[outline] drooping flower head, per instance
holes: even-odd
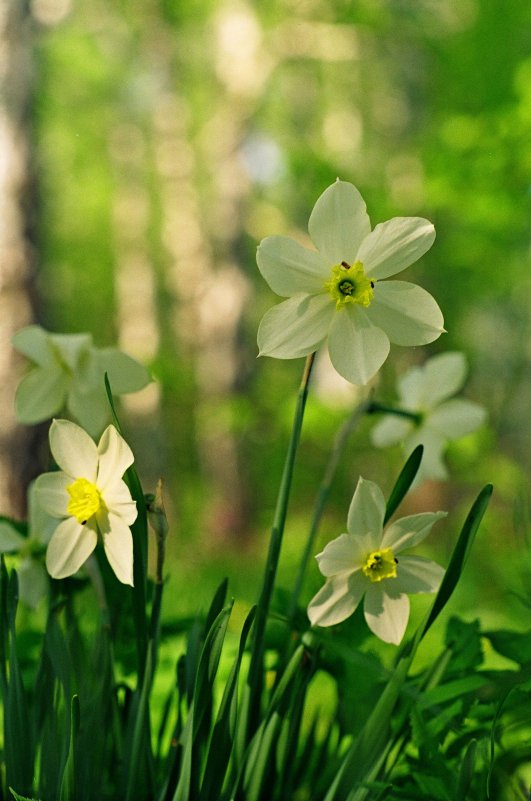
[[[324,191],[315,205],[309,220],[309,234],[317,250],[309,250],[290,238],[275,236],[264,239],[257,250],[257,262],[261,273],[274,292],[289,299],[268,311],[262,320],[258,333],[259,354],[285,359],[306,356],[327,341],[331,360],[336,370],[351,383],[364,385],[374,376],[387,357],[391,343],[402,345],[422,345],[437,339],[444,330],[442,314],[436,302],[425,290],[409,282],[383,280],[400,272],[420,258],[431,246],[435,237],[434,227],[429,221],[419,218],[395,218],[371,228],[365,204],[359,192],[352,184],[338,180]]]
[[[468,400],[451,398],[462,388],[467,374],[467,364],[464,354],[457,352],[451,352],[433,356],[422,367],[413,367],[398,380],[399,408],[418,414],[418,422],[394,415],[385,415],[372,430],[371,439],[378,448],[402,443],[407,456],[419,443],[424,446],[423,458],[416,478],[417,482],[427,478],[446,479],[447,470],[443,461],[443,454],[448,442],[462,438],[479,428],[486,419],[486,410],[478,404]]]
[[[99,539],[102,543],[108,560],[119,581],[133,586],[133,544],[130,526],[137,517],[136,505],[122,476],[134,460],[132,451],[113,425],[108,426],[102,435],[97,446],[85,431],[75,424],[65,420],[54,420],[50,428],[50,446],[52,454],[61,471],[43,474],[34,482],[37,501],[46,512],[59,520],[47,548],[46,563],[48,571],[53,578],[64,578],[77,572],[94,550]]]
[[[436,592],[445,571],[431,560],[416,556],[403,556],[403,551],[421,542],[429,533],[435,522],[446,516],[445,512],[423,513],[399,519],[382,530],[386,506],[383,494],[375,483],[360,478],[349,509],[346,533],[331,541],[316,558],[321,572],[326,578],[326,583],[308,605],[308,615],[313,625],[329,626],[342,622],[352,614],[364,597],[364,616],[369,627],[378,637],[386,642],[398,644],[404,635],[409,616],[409,594]]]
[[[148,384],[151,379],[146,369],[134,359],[115,348],[95,348],[91,334],[53,334],[36,325],[32,325],[18,331],[12,338],[13,346],[33,362],[34,366],[18,385],[15,401],[17,419],[24,424],[34,424],[50,418],[55,414],[67,411],[92,435],[98,436],[109,419],[109,406],[104,385],[104,375],[108,374],[112,390],[117,394],[136,392]]]

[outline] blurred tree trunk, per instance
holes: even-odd
[[[33,184],[30,166],[29,125],[29,110],[31,81],[30,18],[27,4],[21,0],[1,0],[0,5],[0,513],[22,515],[24,507],[23,490],[26,476],[31,469],[29,454],[33,433],[22,429],[16,425],[13,407],[14,391],[20,374],[21,364],[9,341],[14,332],[32,320],[32,284],[34,253],[31,244],[31,229],[33,217]]]

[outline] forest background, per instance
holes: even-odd
[[[256,330],[261,316],[275,299],[256,269],[255,246],[268,234],[287,234],[306,242],[306,220],[318,194],[338,176],[357,185],[367,202],[373,225],[396,215],[428,217],[438,230],[435,246],[415,269],[415,280],[435,296],[444,312],[447,333],[427,349],[395,349],[378,380],[377,397],[392,399],[395,377],[433,353],[463,349],[471,367],[465,395],[489,408],[489,425],[449,447],[450,482],[426,482],[409,496],[407,514],[441,507],[461,520],[481,486],[493,481],[496,492],[454,608],[472,620],[480,611],[487,623],[525,622],[531,597],[530,510],[526,480],[530,454],[529,331],[529,238],[531,86],[530,10],[519,0],[274,0],[261,4],[235,0],[112,0],[3,0],[0,12],[0,348],[1,512],[23,516],[25,484],[48,465],[47,425],[25,430],[15,424],[12,397],[26,366],[9,345],[13,332],[34,321],[55,332],[92,332],[97,346],[117,345],[149,366],[155,382],[122,402],[123,421],[146,492],[163,476],[171,531],[168,543],[166,614],[192,615],[206,605],[225,574],[242,612],[254,601],[302,364],[256,358]],[[279,581],[289,585],[306,535],[309,512],[337,428],[357,398],[321,360],[308,407]],[[346,509],[360,473],[389,491],[404,459],[399,449],[375,451],[368,438],[373,421],[365,420],[352,440],[335,482],[319,545],[343,532]],[[452,544],[434,536],[426,552],[444,564]],[[322,583],[315,567],[308,577],[307,598]]]

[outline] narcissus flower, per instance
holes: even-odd
[[[20,600],[26,605],[32,608],[36,608],[43,597],[48,593],[49,579],[44,566],[44,552],[57,523],[40,508],[36,500],[34,482],[28,488],[28,512],[27,535],[23,535],[18,527],[7,520],[0,520],[0,553],[18,554],[19,559],[17,567]]]
[[[46,555],[46,566],[51,576],[58,579],[73,575],[95,550],[98,540],[102,542],[108,561],[120,582],[133,585],[133,548],[132,535],[129,527],[137,517],[136,503],[132,500],[129,490],[122,477],[127,468],[133,463],[134,457],[128,445],[112,425],[108,426],[101,437],[97,446],[85,431],[75,424],[65,420],[54,420],[50,428],[50,446],[53,456],[61,471],[40,475],[35,482],[37,502],[47,513],[60,520],[49,542]]]
[[[372,441],[378,448],[402,443],[407,456],[419,443],[424,446],[423,458],[417,476],[417,481],[428,478],[444,479],[448,476],[442,457],[448,442],[459,439],[479,428],[486,419],[486,410],[478,404],[464,399],[449,399],[461,389],[467,374],[467,364],[464,354],[457,352],[449,352],[432,357],[421,367],[413,367],[398,380],[399,408],[419,415],[417,420],[394,415],[385,415],[372,430]]]
[[[384,280],[414,263],[431,247],[435,237],[434,227],[429,221],[419,218],[394,218],[371,229],[365,203],[357,189],[351,184],[338,180],[319,197],[309,219],[309,234],[318,251],[308,250],[290,238],[275,236],[264,239],[257,250],[257,262],[261,273],[274,292],[289,299],[268,311],[260,324],[258,338],[260,354],[285,359],[307,356],[327,340],[331,360],[336,370],[351,383],[364,385],[374,376],[387,357],[391,343],[402,345],[422,345],[437,339],[444,330],[442,313],[432,296],[421,288],[408,282]]]
[[[36,324],[19,330],[12,338],[13,346],[31,360],[35,366],[21,381],[16,392],[15,407],[18,420],[25,424],[34,424],[66,411],[94,436],[98,436],[109,419],[109,405],[104,386],[104,374],[108,374],[112,390],[116,394],[135,392],[147,385],[151,379],[146,369],[131,357],[114,348],[95,348],[90,334],[51,334]]]
[[[313,625],[329,626],[342,622],[352,614],[364,596],[364,616],[369,627],[381,640],[398,645],[404,634],[409,616],[409,594],[436,592],[445,572],[439,565],[422,557],[401,555],[404,550],[421,542],[429,533],[435,522],[446,516],[445,512],[423,513],[399,519],[382,531],[386,506],[383,494],[375,483],[360,478],[348,514],[347,531],[329,543],[316,558],[321,572],[326,578],[326,583],[308,605],[308,615]]]

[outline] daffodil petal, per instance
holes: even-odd
[[[113,394],[123,394],[139,391],[151,382],[151,377],[145,367],[133,358],[117,349],[111,348],[96,350],[95,356],[98,364],[98,372],[101,379],[101,387],[104,388],[104,374],[108,373],[108,378]]]
[[[404,556],[400,558],[397,573],[397,578],[392,580],[396,588],[401,592],[409,594],[426,593],[432,593],[438,590],[445,572],[441,566],[430,560],[422,557],[414,556]]]
[[[88,359],[93,340],[92,335],[88,333],[83,333],[79,334],[48,334],[51,343],[60,356],[60,360],[66,363],[69,369],[74,372],[79,369],[85,359]]]
[[[276,236],[272,236],[263,240],[257,249],[257,264],[262,275],[274,292],[280,296],[289,297],[300,293],[315,294],[321,291],[326,280],[329,276],[330,267],[319,253],[308,250],[291,238]]]
[[[457,352],[449,352],[432,356],[421,369],[422,376],[421,381],[422,385],[420,402],[426,407],[432,408],[453,395],[462,388],[467,374],[467,362],[464,354]]]
[[[298,358],[309,354],[316,350],[326,337],[335,308],[328,294],[313,295],[299,295],[283,302],[269,310],[262,319],[258,332],[258,343],[260,354],[283,359]]]
[[[377,225],[374,229],[363,241],[355,259],[362,262],[366,273],[373,279],[381,280],[398,273],[418,260],[432,245],[435,239],[435,230],[433,224],[423,218],[405,217],[398,217]]]
[[[120,582],[133,586],[133,543],[131,531],[122,519],[117,515],[109,512],[109,531],[102,532],[105,552],[108,560],[115,574]]]
[[[129,446],[113,425],[109,425],[102,434],[97,449],[99,456],[97,483],[99,490],[105,495],[106,488],[110,485],[121,479],[128,467],[132,465],[134,461],[134,456]]]
[[[28,499],[28,520],[29,534],[31,539],[43,544],[47,545],[57,525],[57,517],[63,517],[66,515],[67,495],[66,487],[71,483],[71,479],[67,477],[63,477],[59,483],[57,479],[53,479],[53,486],[59,493],[59,507],[64,510],[59,514],[52,515],[43,508],[39,501],[38,495],[36,491],[36,481],[31,482],[29,486],[27,495]],[[44,475],[63,476],[63,473],[51,473]],[[52,497],[52,503],[55,501]]]
[[[4,521],[0,521],[0,553],[10,553],[18,550],[27,543],[27,538],[18,533],[12,525]]]
[[[344,308],[334,314],[329,334],[328,347],[331,361],[338,373],[351,383],[364,386],[376,373],[386,359],[390,350],[389,340],[386,333],[369,320],[366,313],[356,306]]]
[[[15,411],[17,419],[23,424],[31,425],[50,418],[61,410],[64,405],[69,381],[66,374],[59,365],[52,364],[47,367],[38,367],[23,378],[17,388],[15,399]]]
[[[19,591],[20,598],[24,604],[31,608],[35,609],[48,592],[49,582],[46,572],[41,564],[32,558],[25,558],[21,563],[18,569]]]
[[[352,572],[354,569],[359,568],[365,555],[365,551],[362,546],[360,538],[347,534],[342,534],[327,544],[322,552],[316,556],[319,568],[322,574],[328,577],[343,572],[348,571]]]
[[[442,404],[429,415],[429,427],[450,440],[458,439],[478,429],[484,422],[486,418],[486,410],[478,404],[467,400],[453,399]]]
[[[385,499],[381,490],[375,483],[360,477],[357,484],[348,512],[347,527],[349,534],[357,538],[360,544],[360,550],[367,552],[375,549],[380,546],[381,535],[386,508]]]
[[[13,336],[11,340],[15,349],[26,356],[32,361],[38,365],[43,367],[47,367],[54,363],[55,359],[48,333],[41,326],[35,325],[31,325],[17,331]]]
[[[315,204],[309,220],[308,228],[312,241],[330,266],[339,264],[344,260],[351,264],[353,263],[361,243],[370,232],[370,222],[366,209],[366,205],[358,190],[352,184],[338,180],[324,191]]]
[[[377,584],[372,584],[367,590],[364,603],[364,614],[367,624],[373,633],[383,641],[397,645],[401,642],[407,626],[410,606],[408,596],[388,589],[389,581],[385,583],[385,588],[379,586],[385,582],[381,582]]]
[[[377,447],[387,447],[402,442],[412,429],[413,425],[411,421],[405,418],[392,415],[386,415],[375,425],[371,432],[371,441]]]
[[[433,513],[422,513],[406,517],[398,520],[391,524],[385,531],[381,544],[381,548],[390,548],[395,555],[407,548],[413,547],[426,538],[437,521],[447,516],[447,512],[440,511]]]
[[[136,519],[138,514],[136,504],[132,499],[130,490],[122,479],[110,482],[107,486],[104,493],[104,498],[107,508],[120,517],[129,527]]]
[[[444,330],[442,313],[434,298],[422,288],[411,283],[400,281],[377,282],[374,289],[374,298],[366,313],[373,325],[383,329],[392,343],[400,345],[420,345],[429,343],[437,339]]]
[[[93,437],[98,437],[101,433],[110,416],[110,408],[103,384],[99,387],[91,386],[78,379],[74,381],[67,398],[67,409],[85,430]]]
[[[59,519],[67,516],[67,509],[69,498],[67,491],[67,487],[72,484],[72,477],[62,472],[52,472],[39,475],[34,484],[34,497],[36,505],[47,514]]]
[[[58,579],[67,577],[77,572],[94,550],[97,543],[97,534],[88,524],[83,526],[73,517],[68,517],[58,525],[48,545],[46,556],[46,566],[49,573],[52,577]]]
[[[360,601],[367,586],[367,580],[359,571],[353,574],[342,574],[329,578],[321,589],[309,603],[307,613],[312,625],[329,626],[342,622],[354,612]]]
[[[96,445],[89,435],[79,426],[67,420],[54,420],[51,425],[49,435],[51,452],[58,466],[68,475],[74,478],[83,477],[94,484],[96,480],[98,459],[98,453]]]
[[[424,479],[445,480],[449,474],[443,460],[443,454],[447,443],[447,439],[434,430],[425,425],[419,429],[412,432],[408,437],[404,445],[405,452],[408,457],[417,445],[422,444],[424,449],[420,466],[414,482],[414,486],[418,486]]]

